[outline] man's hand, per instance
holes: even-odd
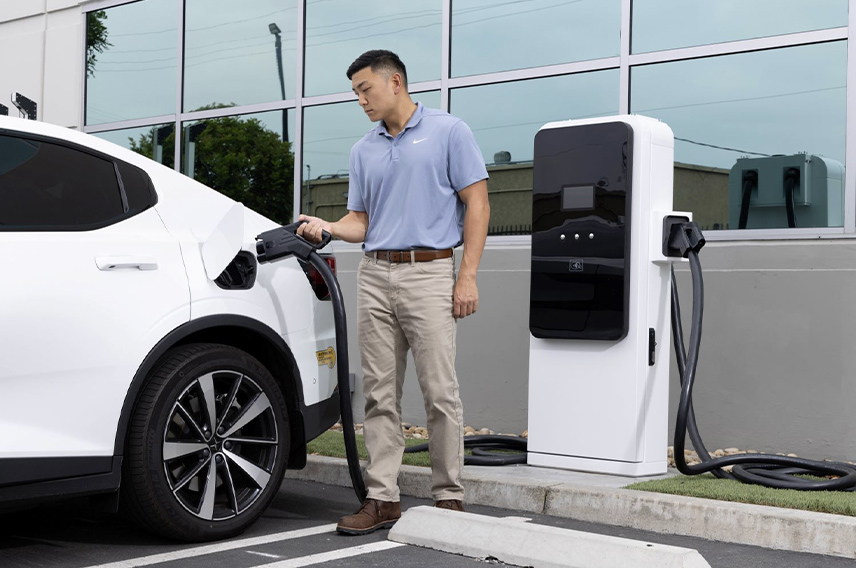
[[[475,313],[478,308],[478,292],[475,276],[459,276],[456,282],[453,294],[453,301],[454,303],[453,314],[456,319],[464,318]]]
[[[301,236],[312,243],[320,243],[323,239],[322,231],[332,234],[332,228],[330,223],[320,218],[301,214],[299,218],[300,221],[307,221],[307,223],[301,224],[297,230],[297,235]]]

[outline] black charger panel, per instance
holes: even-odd
[[[532,251],[529,331],[538,338],[580,339],[617,341],[627,336],[629,320],[630,220],[633,130],[624,121],[543,129],[536,134],[534,147]]]

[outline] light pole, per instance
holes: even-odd
[[[269,23],[269,32],[275,36],[275,47],[279,79],[281,90],[282,100],[286,99],[284,82],[282,56],[282,51],[281,30],[276,23]],[[287,109],[282,109],[282,127],[283,131],[282,136],[283,141],[288,141],[287,120]]]

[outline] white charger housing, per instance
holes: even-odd
[[[662,475],[667,469],[668,388],[671,338],[669,264],[680,259],[666,257],[663,250],[664,219],[668,216],[693,216],[672,210],[674,143],[671,128],[659,121],[634,114],[611,117],[548,123],[535,137],[533,197],[532,275],[530,294],[530,330],[528,463],[532,465],[633,476]]]

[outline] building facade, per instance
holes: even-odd
[[[675,209],[692,211],[710,242],[701,254],[706,273],[706,317],[695,409],[707,447],[731,446],[839,459],[856,459],[856,419],[847,411],[856,394],[856,225],[856,176],[846,176],[856,165],[856,55],[856,0],[717,0],[412,0],[407,2],[327,0],[96,0],[21,0],[0,6],[0,96],[17,93],[37,103],[37,119],[87,131],[145,154],[286,223],[302,211],[334,219],[346,210],[349,147],[372,126],[357,108],[344,71],[358,54],[379,47],[396,51],[406,63],[413,98],[463,118],[473,130],[488,165],[492,220],[480,278],[480,312],[459,323],[459,370],[467,423],[512,433],[526,429],[527,407],[529,256],[533,137],[549,121],[633,113],[663,119],[675,133]],[[352,314],[358,247],[337,243],[340,279]],[[409,379],[404,407],[409,422],[425,422],[417,384]],[[689,273],[680,271],[678,288],[689,294]],[[359,378],[359,355],[353,340],[352,365]],[[20,112],[10,100],[8,113]]]

